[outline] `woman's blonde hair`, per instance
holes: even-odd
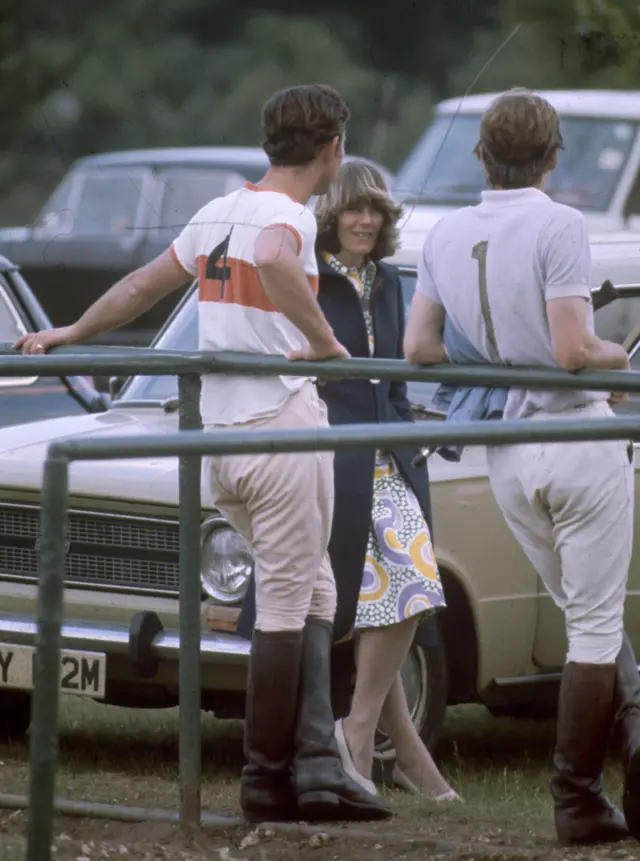
[[[376,167],[366,162],[354,160],[343,163],[337,178],[326,194],[318,198],[315,209],[318,228],[316,246],[318,250],[337,254],[341,249],[338,237],[337,226],[339,216],[346,211],[357,210],[368,205],[383,215],[383,222],[375,245],[370,256],[374,261],[393,255],[399,247],[399,233],[397,224],[402,214],[402,207],[392,199],[389,188],[383,175]]]

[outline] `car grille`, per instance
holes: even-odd
[[[65,544],[65,581],[68,586],[92,586],[100,588],[168,595],[176,595],[179,590],[179,529],[177,521],[141,517],[125,516],[70,509]],[[37,580],[39,567],[40,514],[37,506],[0,503],[0,577],[24,580]]]

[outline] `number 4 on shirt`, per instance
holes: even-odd
[[[206,280],[220,281],[220,299],[224,299],[225,288],[226,282],[231,278],[231,269],[227,264],[227,258],[230,239],[233,230],[233,226],[225,238],[225,239],[216,246],[207,258],[205,273]],[[223,265],[218,265],[221,260]]]

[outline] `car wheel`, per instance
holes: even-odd
[[[413,723],[426,746],[432,751],[436,746],[444,719],[447,703],[447,680],[445,645],[440,641],[436,646],[425,647],[415,642],[402,668],[403,683]],[[375,779],[390,783],[395,757],[392,741],[381,728],[376,734],[376,743],[373,775]]]
[[[24,738],[30,725],[31,713],[31,695],[25,691],[4,689],[0,694],[0,740],[20,741]]]

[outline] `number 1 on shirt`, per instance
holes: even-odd
[[[487,277],[487,254],[489,243],[486,239],[475,244],[472,249],[471,257],[478,261],[478,280],[481,310],[486,330],[487,338],[490,346],[495,353],[497,358],[500,359],[500,353],[497,346],[495,331],[492,319],[490,305],[488,296]]]

